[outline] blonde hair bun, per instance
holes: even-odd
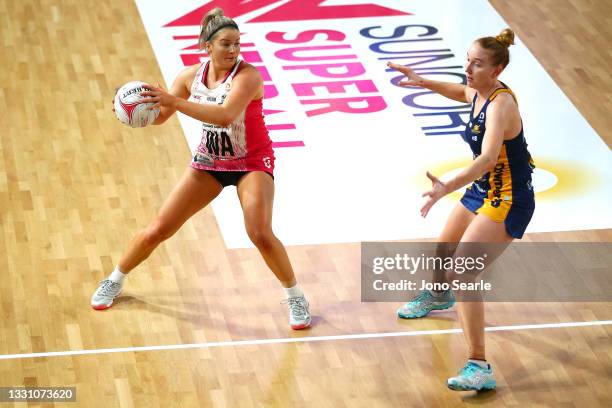
[[[495,39],[505,47],[507,48],[511,45],[514,45],[514,40],[515,36],[514,32],[510,29],[506,27],[500,34],[495,37]]]

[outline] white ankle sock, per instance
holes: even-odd
[[[298,284],[297,284],[290,288],[283,288],[285,292],[287,298],[299,297],[303,297],[304,295],[301,289]]]
[[[123,283],[123,281],[127,275],[122,273],[119,268],[120,267],[116,266],[113,272],[109,275],[108,279],[114,282],[121,284]]]
[[[468,359],[468,362],[472,362],[472,363],[476,364],[482,368],[487,369],[491,368],[490,367],[486,360],[470,359]]]

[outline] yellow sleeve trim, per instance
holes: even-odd
[[[506,88],[496,90],[489,98],[491,102],[495,97],[501,93],[509,93],[513,98],[517,104],[518,106],[518,102],[517,99],[515,95],[510,89]]]

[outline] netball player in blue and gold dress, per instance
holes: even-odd
[[[514,43],[514,33],[507,29],[495,37],[484,37],[475,41],[468,51],[466,67],[467,85],[434,81],[419,76],[408,67],[389,63],[389,67],[402,73],[407,77],[399,83],[403,86],[420,86],[457,101],[471,104],[472,110],[463,138],[470,146],[474,158],[473,163],[451,179],[443,182],[428,172],[427,176],[432,181],[432,189],[423,195],[427,199],[420,213],[425,217],[433,205],[442,197],[471,183],[460,202],[451,213],[439,238],[440,243],[457,243],[456,257],[463,243],[492,243],[506,245],[516,238],[521,238],[532,217],[535,206],[534,194],[531,182],[533,162],[527,148],[516,98],[512,92],[498,77],[509,62],[509,46]],[[484,306],[482,302],[462,301],[457,293],[460,320],[469,348],[468,362],[456,377],[449,378],[447,382],[448,387],[455,390],[474,390],[493,389],[496,385],[491,366],[486,360],[484,334]],[[444,292],[424,291],[397,310],[400,318],[413,318],[424,317],[432,310],[447,309],[455,304],[455,296],[450,289]]]

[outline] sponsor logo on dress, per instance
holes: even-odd
[[[495,208],[499,207],[501,203],[501,192],[503,185],[503,180],[502,178],[505,165],[504,163],[497,163],[494,169],[493,184],[494,184],[493,195],[494,199],[491,202],[491,206]]]
[[[209,167],[214,167],[214,160],[208,155],[200,152],[196,152],[193,158],[193,162],[199,164]]]

